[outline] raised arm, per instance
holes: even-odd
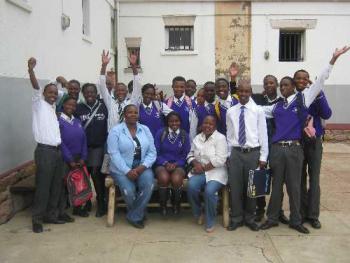
[[[28,71],[31,83],[33,88],[37,90],[41,89],[38,83],[37,79],[34,72],[34,69],[36,65],[36,59],[33,57],[31,57],[28,61]]]
[[[344,47],[340,49],[336,48],[328,65],[327,66],[317,78],[315,82],[307,89],[306,88],[303,92],[305,101],[305,106],[308,108],[318,95],[322,89],[324,85],[325,80],[328,79],[328,78],[333,66],[337,60],[341,55],[346,53],[350,48],[350,47],[344,46]]]
[[[230,66],[229,70],[230,80],[230,94],[235,94],[237,89],[236,84],[236,79],[239,72],[239,70],[238,66],[234,61]]]
[[[140,76],[138,75],[137,62],[138,55],[133,53],[132,53],[128,59],[130,63],[133,73],[133,90],[130,99],[130,103],[133,104],[138,105],[141,103],[142,97],[141,89]]]
[[[101,65],[100,76],[97,83],[97,87],[108,110],[109,112],[111,109],[112,97],[107,88],[106,83],[106,69],[109,62],[111,58],[109,57],[109,53],[107,50],[107,54],[104,49],[101,57],[102,64]]]

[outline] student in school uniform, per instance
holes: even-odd
[[[81,167],[85,166],[85,162],[87,159],[87,144],[85,132],[80,120],[73,115],[76,110],[77,103],[75,98],[70,97],[66,97],[63,102],[63,110],[60,114],[59,119],[59,124],[62,142],[61,145],[63,159],[65,163],[65,174],[68,174],[70,170],[74,170]],[[68,199],[68,195],[65,184],[61,187],[60,204],[59,206],[60,210],[60,214],[64,214]],[[73,208],[73,215],[77,215],[83,217],[89,216],[88,212],[84,203],[83,205]]]
[[[238,99],[234,96],[231,96],[230,92],[229,91],[229,83],[226,79],[222,78],[218,78],[215,83],[216,91],[218,98],[218,99],[215,104],[214,111],[215,109],[215,114],[218,120],[218,126],[217,130],[221,133],[226,136],[226,116],[227,110],[238,103]]]
[[[163,216],[167,215],[167,203],[169,196],[169,192],[168,185],[172,184],[173,210],[174,214],[179,214],[180,210],[180,205],[182,193],[183,181],[186,175],[185,168],[187,154],[188,154],[191,146],[189,136],[181,127],[181,118],[179,114],[174,111],[171,111],[166,118],[166,126],[158,131],[155,137],[155,146],[157,150],[157,158],[155,164],[155,174],[158,179],[161,213]]]
[[[322,144],[322,137],[324,134],[324,129],[322,124],[322,120],[326,120],[330,118],[332,114],[332,111],[327,101],[325,93],[322,90],[310,106],[308,113],[313,119],[313,126],[316,132],[315,136],[315,140],[308,143],[304,143],[304,162],[301,183],[301,212],[302,220],[310,223],[313,228],[317,229],[321,228],[321,224],[319,220],[320,208],[320,172],[322,157],[322,153],[323,149]],[[300,93],[306,88],[308,88],[310,81],[308,72],[304,70],[297,70],[294,75],[294,79],[296,83],[296,88]],[[307,189],[307,178],[309,175],[309,189]]]
[[[266,75],[263,80],[263,87],[264,91],[263,94],[252,94],[252,98],[256,104],[261,106],[272,105],[283,99],[277,94],[278,81],[276,77],[272,75]],[[266,201],[264,196],[256,198],[257,209],[255,221],[260,222],[264,217],[265,213]],[[269,146],[269,150],[272,143],[272,136],[274,132],[275,128],[274,119],[270,119],[266,119],[267,123],[267,127]],[[289,220],[284,214],[283,208],[281,208],[279,217],[279,221],[284,224],[289,224]]]
[[[216,212],[218,197],[218,192],[227,182],[227,173],[226,162],[228,154],[227,151],[227,144],[225,136],[220,133],[216,130],[216,117],[208,115],[204,120],[202,127],[202,132],[196,136],[192,143],[190,151],[187,158],[187,162],[192,168],[188,175],[189,179],[188,182],[187,193],[188,199],[191,205],[193,215],[196,219],[198,224],[201,225],[205,222],[205,230],[209,233],[214,231]],[[202,190],[204,190],[203,196],[204,202],[204,210],[202,207],[200,195]]]
[[[128,209],[126,217],[128,222],[136,228],[144,228],[145,211],[148,203],[151,197],[154,184],[154,176],[152,170],[152,166],[156,159],[156,151],[152,134],[146,126],[138,123],[138,109],[134,104],[129,104],[124,109],[125,121],[113,127],[108,136],[107,142],[108,146],[108,152],[111,158],[111,164],[110,169],[111,175],[120,188],[122,194]]]
[[[231,221],[228,230],[233,231],[244,224],[253,231],[258,231],[259,227],[255,222],[255,216],[256,204],[255,199],[247,196],[247,189],[249,174],[249,170],[254,170],[258,168],[265,169],[267,163],[268,151],[268,143],[266,121],[263,109],[255,104],[251,98],[252,90],[249,80],[240,80],[237,91],[239,98],[239,103],[228,109],[226,116],[227,128],[227,138],[228,146],[231,152],[229,159],[229,183],[231,190]]]
[[[309,231],[303,224],[300,212],[300,198],[302,170],[304,156],[302,147],[300,142],[309,107],[321,91],[325,81],[328,77],[332,68],[338,57],[348,51],[350,48],[345,47],[341,49],[336,49],[328,65],[313,84],[302,92],[295,93],[295,82],[293,78],[289,77],[284,77],[280,82],[280,90],[284,100],[277,103],[271,106],[264,106],[264,110],[267,117],[274,117],[276,129],[272,139],[272,144],[270,158],[270,166],[272,170],[273,179],[272,184],[272,191],[267,213],[268,220],[261,226],[261,229],[268,229],[272,227],[278,226],[278,218],[282,199],[283,185],[285,182],[289,196],[290,214],[290,220],[289,227],[301,233],[308,234]]]
[[[127,97],[127,92],[128,94],[127,87],[122,83],[117,83],[117,84],[114,90],[114,97],[110,94],[106,86],[106,70],[107,66],[110,61],[109,52],[106,53],[104,49],[101,57],[102,63],[101,67],[100,76],[97,83],[97,87],[107,108],[108,112],[108,131],[114,126],[123,121],[124,117],[123,116],[123,110],[126,105],[130,104],[134,104],[135,102],[133,98],[129,99]],[[134,74],[134,78],[138,73],[136,67],[137,56],[132,54],[130,57],[130,61]]]
[[[205,101],[204,92],[204,88],[202,88],[198,90],[195,102],[197,107],[199,105],[204,105]]]
[[[79,102],[81,102],[80,98],[79,100],[80,89],[81,91],[80,82],[74,79],[68,81],[62,76],[58,76],[56,79],[57,84],[58,88],[58,98],[56,104],[57,104],[56,109],[57,112],[62,112],[63,108],[63,102],[67,97],[71,97],[76,99]],[[62,87],[63,88],[67,88],[67,92],[63,91]]]
[[[58,207],[63,175],[63,161],[61,151],[61,139],[58,120],[57,121],[55,101],[57,101],[58,93],[56,85],[51,83],[47,84],[44,88],[40,87],[34,72],[34,68],[36,65],[36,59],[31,57],[28,61],[28,71],[34,92],[32,100],[32,112],[33,118],[32,122],[34,138],[37,144],[34,154],[34,158],[36,166],[35,194],[32,211],[32,229],[34,233],[39,233],[43,232],[43,223],[62,224],[66,222],[57,217],[58,213]]]
[[[191,97],[189,98],[193,101],[191,102],[195,102],[196,99],[195,94],[197,89],[197,85],[195,81],[192,79],[190,79],[186,81],[186,85],[185,92],[186,96]]]
[[[82,91],[85,101],[85,102],[78,104],[76,109],[75,116],[79,118],[86,133],[88,152],[86,164],[93,181],[96,194],[97,207],[96,212],[96,217],[100,217],[107,213],[107,208],[105,182],[105,174],[100,172],[103,160],[105,150],[105,146],[107,138],[107,126],[108,112],[106,107],[103,102],[98,99],[96,84],[89,83],[83,84]]]
[[[204,104],[200,105],[198,105],[195,109],[196,116],[197,120],[197,133],[198,135],[201,131],[201,126],[206,116],[215,116],[215,83],[209,81],[205,83],[203,87],[204,91],[204,96],[205,100]]]
[[[191,98],[185,94],[186,80],[182,76],[178,76],[173,79],[172,84],[173,91],[174,95],[168,98],[165,102],[169,108],[178,113],[181,117],[182,122],[181,123],[181,128],[185,130],[190,135],[191,141],[195,137],[196,133],[197,125],[197,120],[195,110],[195,106],[192,102]]]

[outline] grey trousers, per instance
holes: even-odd
[[[35,150],[34,156],[36,167],[36,173],[35,184],[36,188],[32,210],[32,218],[33,222],[43,223],[42,222],[45,217],[52,219],[56,218],[58,214],[58,205],[59,201],[63,175],[63,161],[61,153],[59,149],[52,148],[38,145]]]
[[[301,182],[301,215],[303,218],[318,219],[320,212],[320,172],[322,157],[323,149],[321,136],[316,139],[315,146],[308,146],[304,147],[304,153],[305,157]],[[309,189],[307,189],[307,177],[309,177]]]
[[[236,149],[232,149],[230,158],[229,159],[229,175],[228,179],[231,191],[231,218],[232,222],[237,223],[243,222],[250,223],[254,222],[255,217],[256,201],[255,199],[247,197],[247,187],[249,174],[249,170],[255,170],[258,166],[258,164],[260,153],[259,151],[254,151],[247,153],[243,153]]]
[[[298,145],[288,146],[282,146],[277,144],[273,144],[271,149],[270,158],[270,165],[272,172],[273,179],[272,182],[272,191],[268,208],[267,213],[268,220],[273,222],[278,223],[278,220],[282,203],[283,188],[283,184],[286,183],[287,192],[289,197],[290,213],[290,225],[297,225],[301,224],[300,205],[300,190],[302,169],[304,156],[303,153],[302,146]]]

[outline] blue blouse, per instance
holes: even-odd
[[[132,169],[132,165],[134,158],[135,145],[132,137],[125,123],[123,122],[113,127],[109,133],[107,141],[108,150],[111,160],[110,169],[112,176],[116,174],[121,175],[125,175]],[[140,165],[143,165],[148,168],[152,167],[152,166],[156,159],[156,149],[155,149],[153,137],[148,127],[141,124],[137,123],[136,137],[137,137],[140,143],[141,147],[141,160]]]

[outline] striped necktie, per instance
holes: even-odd
[[[244,146],[246,142],[246,136],[245,127],[245,123],[244,114],[245,106],[241,106],[241,110],[239,118],[239,136],[238,141],[240,146]]]
[[[122,103],[118,103],[118,108],[119,122],[122,122],[123,120],[123,116],[124,118],[123,113],[123,108],[121,104]]]

